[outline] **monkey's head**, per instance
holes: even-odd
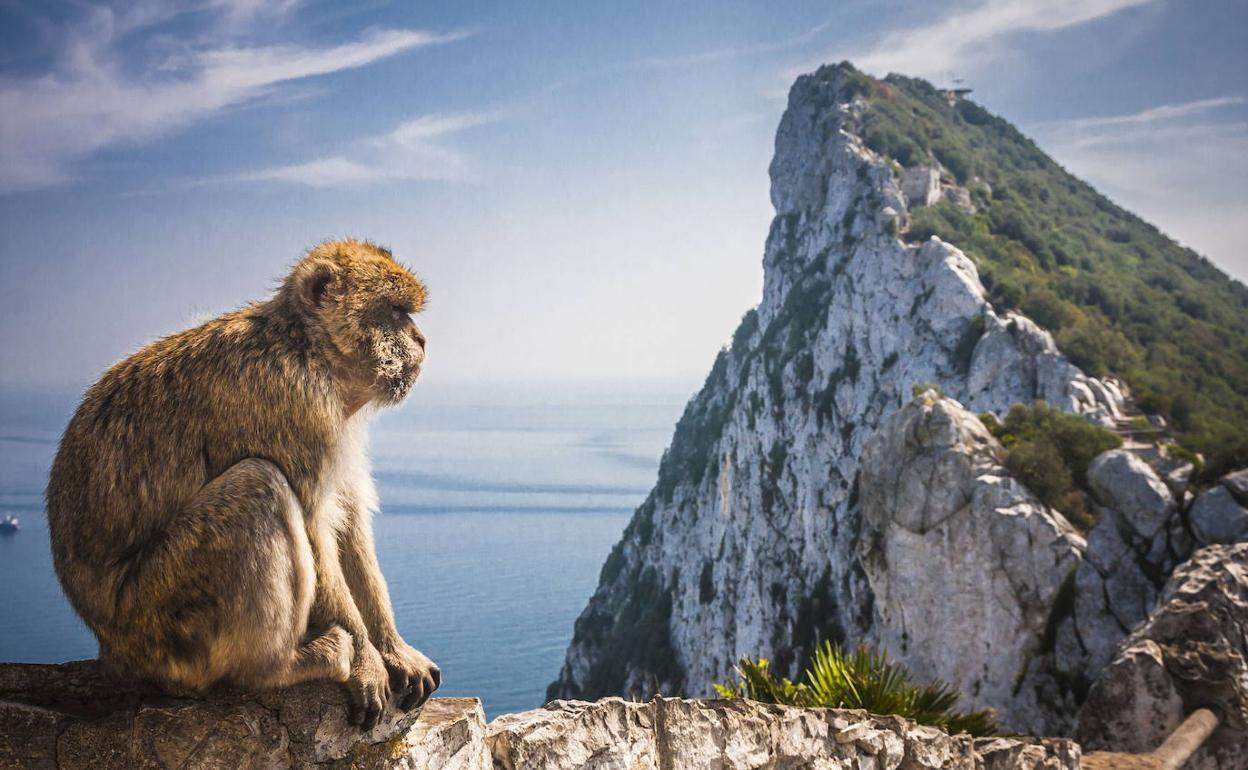
[[[366,241],[338,240],[323,243],[310,250],[293,269],[281,290],[291,301],[313,344],[329,363],[334,379],[342,391],[348,413],[369,402],[384,405],[395,404],[404,398],[416,380],[425,357],[425,337],[410,316],[424,309],[427,293],[424,284],[404,267],[396,262],[389,251]]]

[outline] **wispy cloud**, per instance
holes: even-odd
[[[1241,118],[1221,119],[1209,114],[1226,108],[1248,104],[1248,100],[1241,96],[1231,95],[1159,105],[1130,113],[1105,116],[1093,116],[1041,122],[1030,127],[1046,144],[1066,151],[1091,149],[1096,147],[1134,145],[1188,144],[1194,142],[1221,141],[1242,142],[1248,139],[1248,124]]]
[[[947,15],[925,25],[888,32],[869,46],[835,51],[820,60],[792,68],[784,73],[787,82],[824,62],[848,59],[861,69],[881,76],[890,72],[933,78],[939,78],[951,69],[964,73],[992,62],[1003,50],[1002,39],[1018,33],[1051,31],[1086,23],[1154,0],[1050,0],[1046,2],[1031,0],[985,0],[974,7]]]
[[[390,180],[463,180],[472,172],[471,161],[443,141],[452,134],[496,120],[497,115],[473,113],[469,114],[439,114],[423,116],[404,122],[388,133],[356,142],[347,152],[299,163],[272,167],[206,181],[276,182],[318,187],[357,185]]]
[[[171,47],[155,66],[136,68],[123,59],[118,40],[178,14],[162,3],[146,3],[115,12],[107,7],[93,8],[67,32],[53,69],[38,76],[0,79],[0,192],[35,189],[70,179],[76,162],[104,148],[146,141],[186,127],[235,106],[272,94],[283,84],[364,66],[409,50],[462,38],[464,33],[442,34],[410,29],[378,29],[343,44],[317,47],[293,45],[248,46],[231,44],[229,37],[206,41],[177,41],[183,50]],[[290,9],[295,3],[266,4],[233,0],[215,6],[227,21],[239,21]]]
[[[1093,129],[1102,127],[1125,126],[1148,124],[1188,117],[1224,107],[1244,104],[1246,100],[1240,96],[1225,96],[1157,106],[1133,113],[1110,116],[1079,118],[1054,123],[1072,129]]]
[[[548,85],[545,90],[551,91],[603,77],[633,72],[666,70],[745,58],[796,49],[811,43],[832,26],[832,21],[827,21],[784,39],[711,49],[667,56],[651,56],[617,63],[564,78]]]

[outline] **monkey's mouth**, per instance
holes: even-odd
[[[381,402],[388,404],[395,404],[403,400],[408,394],[421,374],[422,368],[422,362],[409,362],[402,365],[399,370],[381,378],[378,389]]]

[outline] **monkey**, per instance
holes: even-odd
[[[270,297],[150,344],[109,368],[86,393],[60,440],[45,494],[54,567],[65,594],[97,640],[103,670],[177,692],[202,692],[218,685],[260,690],[319,680],[339,681],[347,689],[350,721],[371,730],[392,696],[405,711],[420,706],[442,682],[440,668],[401,638],[395,625],[388,589],[376,559],[371,519],[379,504],[365,452],[367,415],[404,400],[422,370],[427,340],[411,316],[425,309],[426,285],[371,241],[329,240],[306,251]]]

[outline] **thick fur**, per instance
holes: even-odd
[[[395,629],[388,592],[375,558],[370,518],[377,501],[365,454],[365,417],[371,405],[395,404],[407,394],[423,363],[425,340],[408,315],[424,308],[426,288],[385,250],[361,241],[321,243],[298,262],[273,297],[151,344],[109,369],[88,392],[64,434],[48,482],[47,499],[54,563],[66,595],[99,640],[101,660],[117,674],[150,680],[173,690],[201,690],[220,683],[260,689],[317,678],[346,682],[357,720],[371,727],[394,685],[407,707],[423,702],[441,681],[437,667],[401,639]]]

